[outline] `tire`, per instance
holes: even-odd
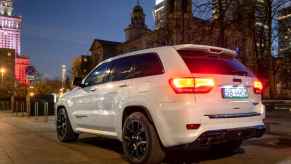
[[[242,143],[242,141],[232,141],[225,143],[216,145],[212,145],[211,148],[211,150],[218,152],[227,153],[232,153],[239,149]]]
[[[70,142],[78,140],[79,134],[74,132],[71,125],[70,121],[68,117],[68,115],[65,109],[63,108],[62,108],[58,110],[57,115],[56,127],[57,133],[57,137],[60,142]]]
[[[153,125],[146,117],[145,115],[139,112],[136,112],[127,117],[124,123],[123,130],[123,143],[122,143],[125,156],[128,161],[133,164],[158,164],[163,161],[165,157],[165,153],[161,145],[159,138]]]

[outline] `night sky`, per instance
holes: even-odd
[[[130,14],[133,7],[137,2],[137,0],[15,0],[15,7],[14,14],[23,17],[22,46],[22,53],[30,57],[33,64],[44,77],[55,78],[60,76],[60,66],[63,64],[70,66],[73,58],[82,54],[88,54],[88,50],[94,38],[116,41],[124,41],[125,38],[123,30],[130,22]],[[141,0],[141,4],[144,8],[147,18],[147,24],[152,30],[154,26],[154,22],[152,14],[152,10],[155,2],[154,0]]]

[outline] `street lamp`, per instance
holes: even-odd
[[[61,98],[64,94],[65,88],[61,88],[59,91],[59,95]]]
[[[30,92],[29,95],[30,97],[34,97],[35,95],[35,93],[34,92]]]
[[[5,68],[1,68],[0,70],[1,76],[1,81],[3,84],[4,80],[4,74],[6,73],[6,69]]]

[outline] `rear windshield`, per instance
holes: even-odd
[[[242,64],[236,59],[235,58],[230,56],[231,55],[224,54],[214,55],[206,52],[185,50],[180,50],[182,51],[178,51],[181,56],[188,67],[190,69],[191,73],[208,74],[217,74],[230,75],[249,76],[253,77],[254,75],[247,67]]]

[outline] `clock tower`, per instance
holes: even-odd
[[[11,0],[0,0],[0,14],[3,15],[8,16],[12,16],[13,12],[13,1]]]

